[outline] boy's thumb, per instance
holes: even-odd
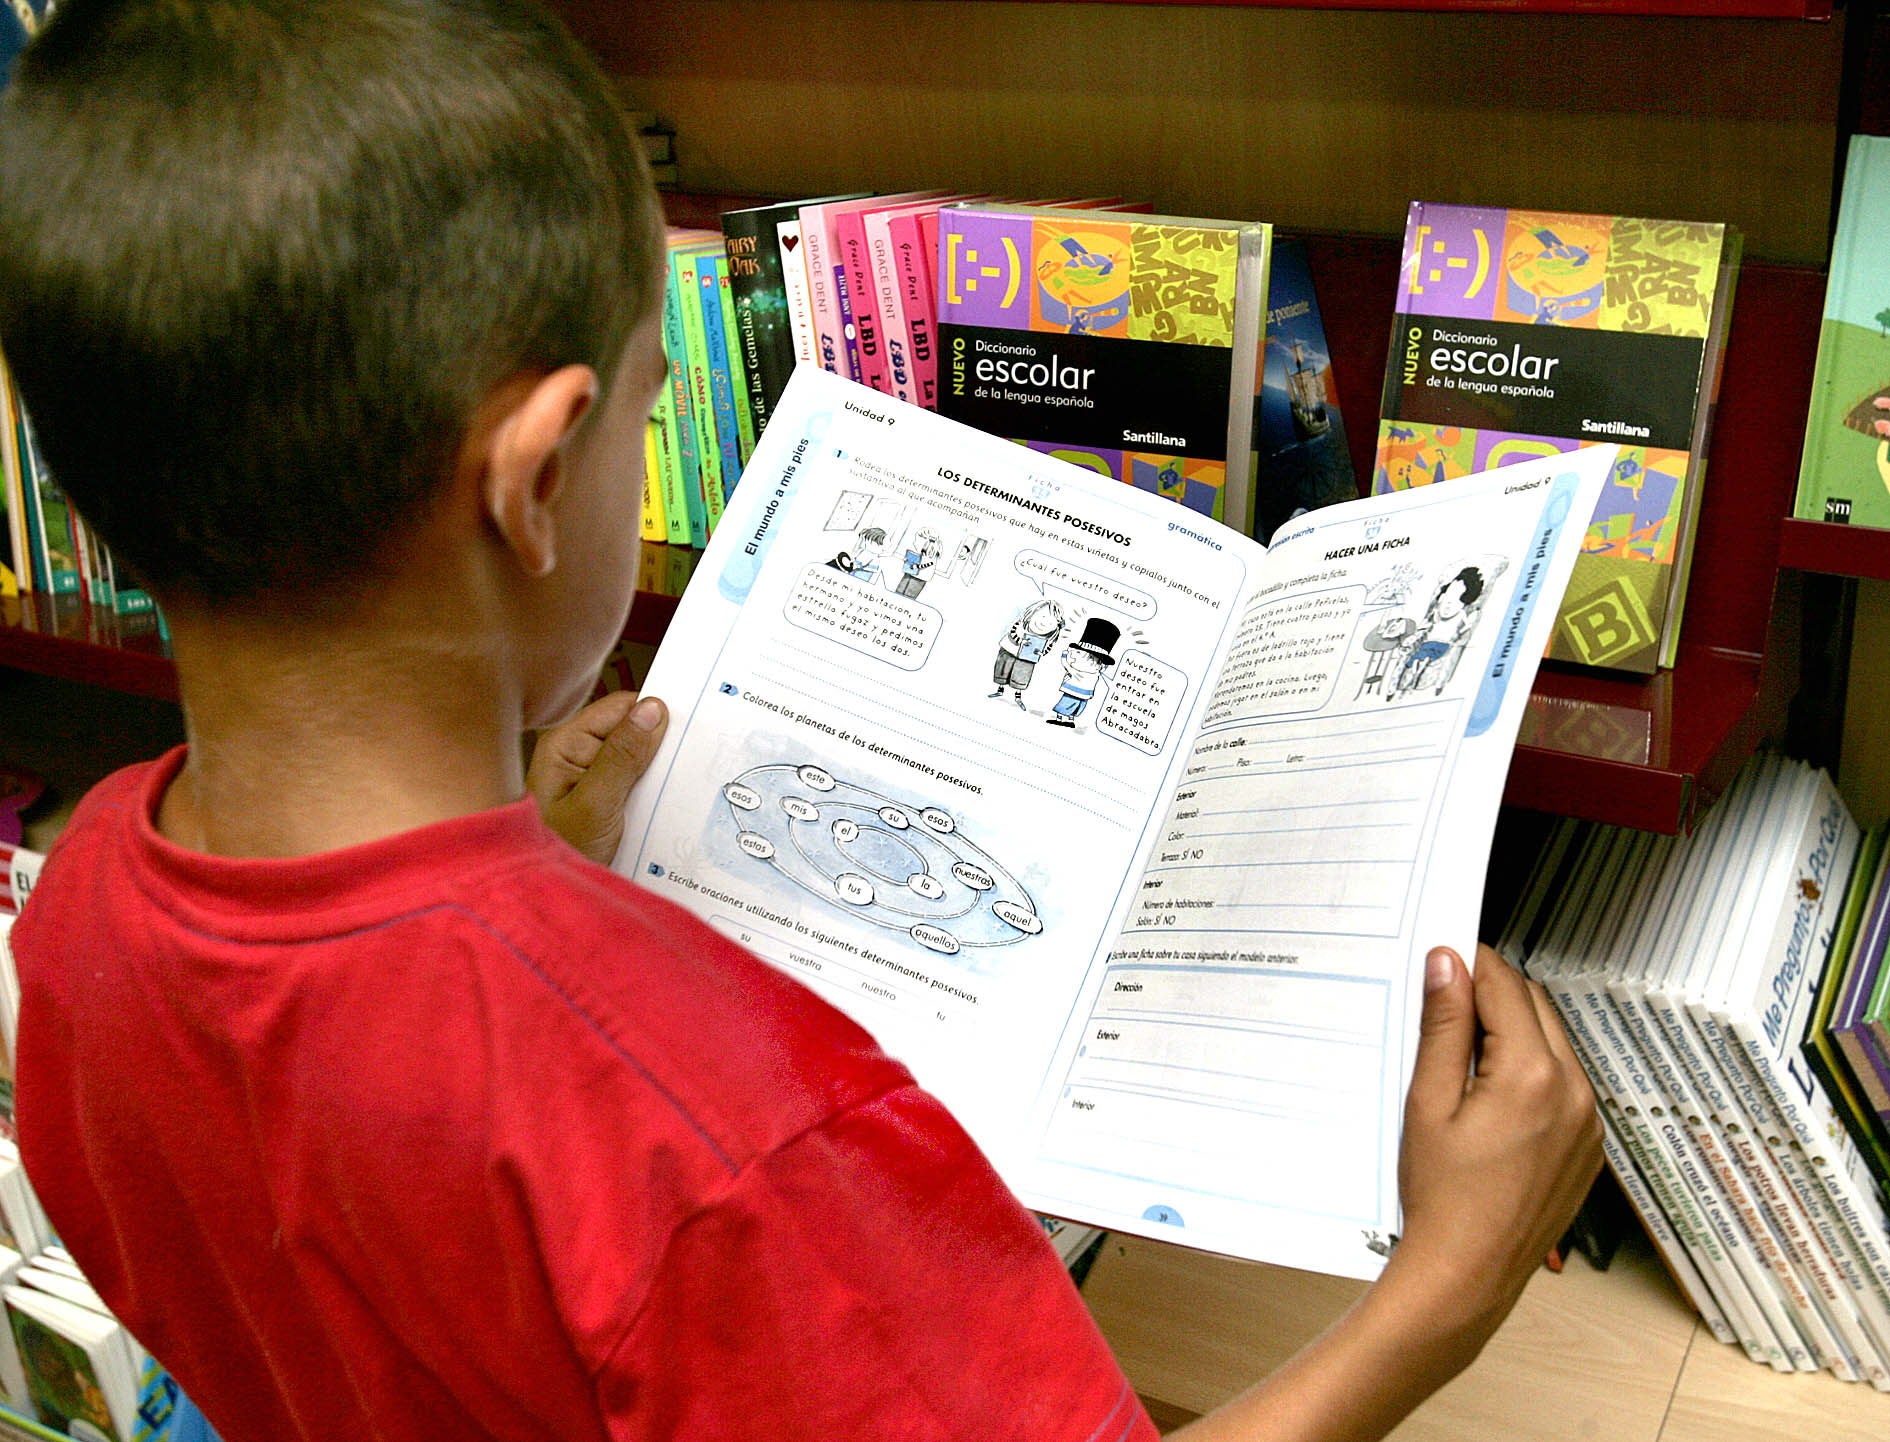
[[[1463,1094],[1473,1059],[1477,1019],[1472,980],[1461,958],[1449,948],[1435,948],[1427,955],[1424,999],[1410,1094],[1411,1104],[1453,1110]]]

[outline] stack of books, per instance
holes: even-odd
[[[1305,250],[1264,223],[1152,215],[1148,206],[1110,196],[1026,203],[938,190],[819,196],[726,212],[719,232],[672,229],[665,327],[673,378],[650,429],[643,537],[701,548],[796,366],[805,363],[1171,499],[1246,533],[1265,535],[1294,514],[1358,495]]]
[[[70,504],[45,464],[28,415],[4,359],[0,355],[0,599],[24,593],[80,597],[86,605],[104,608],[125,619],[120,633],[128,634],[142,623],[162,632],[163,622],[149,594],[122,573],[111,554]]]
[[[1890,1392],[1890,1237],[1879,1183],[1807,1053],[1863,837],[1825,773],[1764,752],[1752,760],[1694,833],[1681,839],[1566,820],[1551,835],[1499,945],[1548,991],[1599,1094],[1611,1166],[1672,1273],[1717,1338],[1780,1370],[1822,1370]]]

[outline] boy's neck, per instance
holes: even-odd
[[[505,692],[492,638],[459,637],[450,642],[422,627],[403,634],[367,624],[287,625],[226,617],[173,617],[173,628],[189,749],[186,763],[160,805],[156,823],[163,836],[189,849],[229,857],[288,857],[356,845],[515,800],[524,792],[519,701]]]

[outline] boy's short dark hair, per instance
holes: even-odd
[[[645,164],[607,81],[566,32],[529,0],[64,0],[0,97],[0,337],[53,476],[120,559],[158,593],[213,603],[253,603],[274,589],[326,596],[364,575],[452,469],[474,410],[502,380],[575,362],[596,366],[607,382],[633,328],[656,303],[660,216]]]

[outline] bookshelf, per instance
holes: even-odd
[[[1620,175],[1572,166],[1538,200],[1543,205],[1726,215],[1749,232],[1749,253],[1783,260],[1748,261],[1737,301],[1679,667],[1647,682],[1544,668],[1505,792],[1510,804],[1672,833],[1730,776],[1756,740],[1778,730],[1797,679],[1783,659],[1772,609],[1824,283],[1815,250],[1826,226],[1839,48],[1818,4],[1684,0],[1456,0],[1390,5],[1000,4],[971,0],[696,3],[678,0],[627,9],[593,0],[554,0],[554,7],[630,87],[681,123],[683,179],[698,187],[665,197],[674,222],[714,226],[720,210],[768,195],[815,193],[831,177],[781,161],[860,164],[846,184],[950,183],[977,174],[1021,190],[1058,183],[1074,162],[1052,146],[1021,171],[1000,126],[887,139],[886,123],[915,96],[900,68],[947,34],[992,51],[994,66],[940,59],[941,86],[1006,118],[1042,97],[1019,88],[1018,44],[1077,20],[1105,60],[1298,45],[1327,59],[1377,50],[1452,64],[1491,45],[1519,60],[1550,52],[1573,78],[1497,83],[1491,105],[1509,105],[1552,141],[1555,104],[1602,73],[1645,98],[1608,103],[1652,116],[1646,136],[1622,138]],[[1282,203],[1260,208],[1228,172],[1245,161],[1297,171],[1301,148],[1273,161],[1209,125],[1189,139],[1164,116],[1158,154],[1121,154],[1122,139],[1092,147],[1123,177],[1072,175],[1068,183],[1148,196],[1163,210],[1209,214],[1262,213],[1307,236],[1358,470],[1366,475],[1395,285],[1396,233],[1405,199],[1439,157],[1409,152],[1408,126],[1372,112],[1398,91],[1393,85],[1348,119],[1386,158],[1338,153],[1357,183],[1311,191],[1285,173],[1263,177]],[[175,697],[175,681],[160,645],[68,603],[39,601],[0,618],[0,663],[147,696]],[[688,570],[687,557],[649,546],[627,638],[648,645],[660,639]],[[1470,137],[1461,144],[1462,191],[1504,198],[1517,182],[1482,179],[1480,169],[1519,162]],[[1720,193],[1690,206],[1669,152],[1682,137]],[[742,87],[753,88],[757,115],[797,100],[812,119],[784,115],[764,133],[728,115]],[[790,32],[809,46],[804,66],[756,68]],[[831,113],[838,74],[856,77],[864,101],[850,117]],[[1204,58],[1174,84],[1225,88],[1220,60]],[[766,42],[740,54],[723,39],[733,25]],[[1321,196],[1347,228],[1322,231],[1312,207]],[[1674,54],[1671,93],[1643,91]],[[1754,66],[1791,102],[1749,90]],[[1230,91],[1231,126],[1255,98]],[[1281,90],[1281,104],[1298,103],[1304,78]],[[1227,142],[1229,165],[1202,168]]]

